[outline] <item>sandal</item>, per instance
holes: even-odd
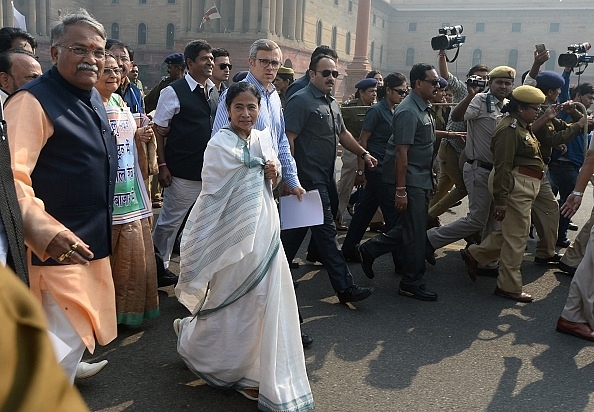
[[[260,388],[247,387],[240,389],[235,390],[246,398],[253,401],[258,401],[259,389]]]

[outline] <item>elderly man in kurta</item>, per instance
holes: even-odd
[[[24,86],[6,101],[5,111],[16,191],[22,213],[30,274],[30,289],[41,302],[48,321],[48,329],[68,346],[68,350],[57,352],[61,364],[72,382],[79,362],[86,348],[92,353],[95,347],[95,339],[104,346],[117,336],[114,289],[110,266],[112,206],[117,165],[116,146],[99,93],[93,88],[104,68],[106,35],[103,26],[83,10],[65,17],[51,30],[51,56],[54,66],[39,78]]]

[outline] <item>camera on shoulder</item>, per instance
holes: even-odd
[[[462,36],[463,29],[463,25],[458,25],[454,26],[449,26],[441,28],[438,31],[440,35],[432,38],[431,41],[431,45],[433,50],[449,50],[460,47],[460,45],[464,43],[466,39],[466,36]]]
[[[583,64],[586,64],[594,62],[594,56],[587,55],[587,52],[591,47],[590,43],[584,42],[586,43],[572,44],[567,47],[568,52],[560,54],[558,58],[558,65],[562,67],[577,67]]]

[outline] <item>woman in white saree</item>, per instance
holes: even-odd
[[[205,152],[202,176],[202,191],[188,218],[182,237],[179,281],[175,289],[178,299],[192,312],[192,316],[173,322],[178,335],[177,350],[189,368],[213,387],[237,390],[249,399],[257,400],[259,409],[265,411],[305,411],[313,409],[314,403],[307,377],[296,302],[290,270],[280,240],[280,223],[271,188],[278,175],[278,162],[270,133],[251,129],[259,114],[260,94],[254,86],[244,81],[229,87],[226,103],[231,123],[212,137]]]

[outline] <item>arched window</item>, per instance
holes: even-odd
[[[322,44],[322,22],[320,21],[317,22],[316,37],[316,45],[319,46]]]
[[[508,66],[512,67],[513,68],[517,68],[518,62],[518,51],[514,49],[515,50],[510,50],[508,57]]]
[[[408,48],[406,52],[406,66],[413,66],[414,64],[414,48]]]
[[[173,49],[174,45],[175,35],[175,29],[174,24],[170,23],[167,25],[166,32],[166,48],[169,49]]]
[[[556,67],[557,63],[557,56],[555,51],[551,50],[549,52],[550,57],[548,61],[545,64],[545,70],[554,71]]]
[[[346,37],[345,47],[345,51],[347,55],[350,55],[351,47],[351,33],[349,32],[347,32]]]
[[[119,24],[114,22],[111,26],[111,38],[118,40],[119,38]]]
[[[370,61],[374,61],[374,57],[375,41],[372,41],[370,45],[369,55],[369,59]]]
[[[334,26],[332,29],[331,46],[332,49],[336,50],[337,40],[337,28]]]
[[[138,44],[141,45],[145,45],[147,41],[147,31],[146,26],[144,23],[140,23],[138,26]]]
[[[470,66],[475,66],[482,63],[482,51],[479,49],[475,49],[473,53],[472,61],[472,65]]]

